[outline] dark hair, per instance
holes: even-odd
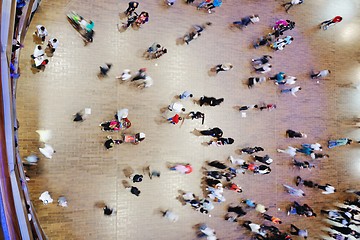
[[[184,111],[187,109],[183,108],[180,110]]]
[[[193,94],[190,94],[189,97],[193,97]]]
[[[46,27],[42,26],[39,28],[43,31],[46,29],[44,28]]]
[[[228,144],[230,144],[234,143],[234,139],[230,138],[228,138]]]
[[[42,48],[39,44],[37,48],[39,50],[41,50]]]
[[[258,108],[258,105],[254,105],[254,108]]]
[[[166,53],[167,53],[167,49],[164,49],[163,52]]]
[[[160,48],[162,46],[159,44],[157,44],[156,47]]]
[[[54,37],[53,42],[57,42],[57,39],[55,38]]]

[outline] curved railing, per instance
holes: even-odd
[[[47,238],[40,226],[36,213],[31,201],[22,162],[17,145],[18,142],[16,104],[16,95],[17,77],[13,77],[19,72],[18,65],[20,54],[20,50],[12,52],[12,40],[16,38],[19,42],[23,42],[32,16],[40,1],[38,0],[17,1],[13,0],[4,0],[0,6],[0,26],[1,36],[0,40],[1,50],[0,78],[1,82],[1,89],[0,96],[1,100],[0,113],[0,163],[1,167],[0,174],[0,220],[2,231],[0,239],[37,239],[41,240]],[[22,12],[21,16],[16,22],[16,7],[22,7]],[[10,73],[10,62],[14,66]]]

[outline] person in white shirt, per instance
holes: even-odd
[[[285,85],[291,85],[296,83],[297,79],[296,77],[291,76],[287,76],[285,80]]]
[[[174,222],[178,221],[179,217],[179,216],[171,211],[167,210],[165,212],[161,212],[163,213],[163,217],[167,219],[172,222]]]
[[[272,67],[272,65],[268,63],[265,63],[267,64],[256,66],[254,66],[256,72],[261,73],[263,74],[268,72],[271,71]]]
[[[175,102],[173,103],[168,106],[168,110],[169,110],[176,113],[185,112],[185,108],[184,108],[183,104],[182,104],[179,102]]]
[[[49,34],[48,33],[46,29],[43,25],[38,25],[36,26],[37,30],[33,33],[37,36],[42,39],[43,43],[45,41],[45,37]]]
[[[297,151],[296,151],[297,149],[293,147],[289,146],[288,147],[288,148],[284,150],[280,149],[277,149],[277,152],[284,153],[285,153],[291,156],[292,157],[294,157],[296,155]]]
[[[301,90],[302,88],[300,86],[296,86],[298,87],[294,87],[289,89],[283,89],[282,88],[281,93],[288,93],[290,92],[293,96],[298,97],[294,94],[297,92]]]
[[[292,6],[301,4],[305,1],[303,0],[291,0],[291,1],[286,3],[281,6],[284,6],[287,13],[289,10]]]
[[[318,185],[317,186],[318,188],[324,190],[322,193],[323,194],[331,194],[336,192],[336,189],[332,186],[329,184],[324,185],[326,186]]]
[[[234,66],[230,63],[226,63],[224,64],[220,64],[215,67],[216,74],[217,73],[221,71],[227,71],[232,69],[233,67]]]
[[[120,76],[116,76],[117,79],[120,79],[124,81],[131,79],[132,75],[131,76],[131,71],[129,69],[125,69],[121,75]]]
[[[311,74],[311,78],[314,79],[323,78],[329,75],[331,72],[330,70],[324,69],[326,70],[322,70],[317,73],[315,73]]]
[[[33,55],[30,56],[34,59],[35,58],[36,58],[40,57],[44,55],[44,50],[43,50],[41,45],[36,45],[36,47],[35,47]]]
[[[48,41],[48,45],[47,45],[50,49],[53,54],[58,46],[58,40],[56,38],[52,38]]]

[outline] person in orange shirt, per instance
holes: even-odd
[[[275,224],[281,224],[282,222],[279,218],[272,216],[269,215],[264,213],[262,216],[263,216],[265,220],[268,220],[274,223]]]

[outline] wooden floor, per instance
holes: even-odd
[[[178,0],[170,9],[160,0],[141,1],[138,12],[149,11],[150,21],[138,30],[117,31],[117,24],[126,21],[118,16],[127,6],[126,1],[43,0],[32,22],[21,56],[21,75],[17,91],[17,102],[21,155],[37,154],[41,158],[37,167],[29,169],[31,195],[41,224],[49,239],[117,239],[126,240],[151,239],[172,240],[196,238],[195,224],[205,223],[216,230],[220,240],[250,239],[250,234],[238,224],[223,221],[228,204],[237,203],[244,198],[250,198],[269,207],[269,214],[280,217],[283,221],[280,229],[288,231],[291,223],[310,231],[310,239],[321,239],[327,225],[320,216],[320,209],[331,207],[334,203],[348,197],[342,191],[348,188],[359,188],[360,179],[359,148],[357,144],[331,149],[324,148],[324,152],[330,154],[330,158],[313,162],[318,167],[310,171],[293,169],[290,157],[276,152],[277,148],[319,142],[325,147],[328,139],[347,137],[360,140],[359,129],[351,126],[353,118],[359,116],[360,110],[358,85],[360,80],[359,47],[360,2],[356,0],[329,1],[325,0],[309,1],[294,7],[287,14],[281,5],[283,0],[223,0],[223,5],[212,14],[201,11]],[[243,189],[243,193],[225,192],[226,203],[216,204],[210,218],[182,205],[177,199],[180,190],[189,191],[203,197],[201,180],[205,161],[219,160],[224,162],[230,154],[250,161],[249,156],[238,156],[238,148],[255,145],[263,147],[274,160],[271,174],[264,176],[247,174],[238,176],[235,180]],[[273,69],[270,75],[281,71],[298,78],[298,85],[304,88],[294,97],[289,94],[280,94],[280,88],[269,81],[249,90],[245,84],[247,78],[255,75],[249,61],[264,54],[272,54]],[[189,100],[184,102],[187,112],[199,110],[206,113],[205,124],[187,119],[181,124],[174,126],[164,122],[160,110],[176,100],[175,96],[186,90],[192,91],[196,100],[203,95],[226,98],[224,103],[216,107],[201,107]],[[116,109],[128,108],[132,126],[126,133],[146,132],[146,140],[138,145],[122,144],[107,152],[103,145],[107,135],[117,137],[121,134],[100,132],[99,123],[112,118]],[[30,57],[35,47],[32,34],[37,24],[46,25],[50,37],[58,37],[60,44],[44,72],[32,73]],[[294,37],[294,41],[282,51],[274,52],[267,48],[254,49],[251,44],[259,37],[269,32],[277,19],[290,19],[296,22],[296,28],[286,33]],[[323,195],[320,190],[304,189],[307,195],[302,199],[293,198],[282,189],[282,184],[293,184],[296,175],[322,184],[329,183],[339,189],[335,195]],[[71,9],[95,22],[94,42],[85,47],[78,34],[67,21],[66,15]],[[124,189],[125,171],[129,167],[138,172],[148,165],[161,171],[161,178],[151,180],[145,177],[143,182],[134,184],[142,191],[139,198]],[[151,88],[140,90],[128,83],[122,83],[114,78],[127,68],[134,71],[145,66],[149,74],[155,81]],[[219,147],[202,145],[208,138],[195,136],[193,129],[205,129],[216,126],[222,128],[225,136],[236,139],[233,145]],[[309,204],[319,215],[316,219],[306,219],[296,216],[286,216],[286,209],[293,200]],[[43,146],[36,133],[38,129],[52,130],[52,138],[48,143],[57,150],[52,159],[47,159],[40,155],[38,148]],[[178,39],[188,32],[193,24],[202,24],[208,21],[213,23],[198,39],[185,46]],[[168,53],[157,60],[144,60],[141,55],[155,41],[168,48]],[[263,103],[276,103],[277,109],[273,111],[249,111],[244,119],[235,106]],[[242,30],[229,28],[229,23],[251,14],[259,14],[261,21]],[[67,196],[69,208],[61,208],[55,203],[44,206],[38,198],[43,191],[49,191],[55,201],[62,195]],[[167,170],[167,164],[178,162],[192,163],[195,171],[189,175],[181,175]],[[319,30],[318,24],[339,14],[344,18],[342,22],[326,31]],[[330,77],[317,83],[309,78],[311,70],[331,69],[332,73]],[[72,114],[86,107],[93,111],[84,123],[72,123]],[[233,70],[213,76],[209,70],[217,64],[227,62],[234,64]],[[308,133],[308,140],[285,139],[285,131],[290,128]],[[161,217],[160,210],[171,209],[180,216],[178,223],[171,223]],[[114,65],[106,78],[98,79],[99,66],[108,61]],[[102,201],[117,210],[117,216],[106,217],[98,206]],[[250,211],[243,219],[264,224],[262,217]]]

